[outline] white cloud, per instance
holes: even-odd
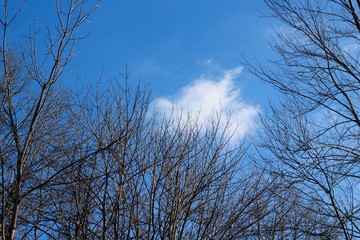
[[[255,118],[258,111],[258,107],[247,103],[241,99],[240,90],[235,84],[235,80],[242,72],[241,66],[233,69],[224,71],[216,77],[209,77],[205,75],[202,76],[180,90],[176,96],[170,97],[163,97],[156,99],[157,109],[167,117],[171,117],[181,121],[196,121],[197,124],[206,125],[208,119],[221,115],[220,122],[224,127],[229,120],[230,124],[228,129],[230,133],[234,132],[237,136],[241,137],[253,129],[255,125]]]
[[[204,65],[209,66],[213,66],[214,65],[214,61],[213,58],[208,58],[210,59],[206,59],[203,63]]]

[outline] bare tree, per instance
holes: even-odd
[[[273,13],[273,17],[280,21],[279,29],[272,44],[280,59],[273,61],[273,70],[248,64],[248,68],[259,77],[279,89],[284,95],[283,101],[268,114],[263,116],[264,131],[262,144],[263,150],[270,154],[265,157],[268,161],[266,166],[270,171],[283,179],[284,183],[300,192],[306,204],[302,206],[305,212],[314,212],[308,215],[306,221],[317,222],[322,227],[306,229],[311,236],[333,239],[335,235],[326,235],[331,232],[345,239],[359,239],[360,229],[359,168],[360,144],[359,137],[360,123],[359,119],[360,103],[359,41],[360,27],[359,23],[360,3],[352,0],[326,1],[265,0]]]
[[[98,1],[79,0],[55,1],[56,26],[47,26],[45,37],[46,49],[42,53],[38,41],[42,33],[36,29],[26,38],[26,48],[21,47],[24,42],[12,40],[10,32],[18,16],[26,5],[24,0],[13,13],[14,6],[10,7],[10,2],[4,0],[0,23],[2,30],[0,80],[0,228],[1,239],[208,239],[227,239],[260,238],[259,231],[261,223],[275,208],[271,203],[274,193],[274,180],[253,168],[245,155],[248,146],[246,140],[234,143],[228,126],[223,126],[222,115],[209,117],[207,124],[201,125],[194,121],[187,122],[182,119],[175,120],[162,117],[151,107],[150,91],[140,86],[130,87],[127,71],[121,81],[113,81],[103,88],[90,86],[86,91],[76,94],[65,89],[62,79],[73,54],[75,43],[81,36],[77,35],[79,28],[97,8]]]
[[[241,142],[237,145],[231,142],[231,136],[226,128],[222,128],[220,118],[213,118],[206,127],[193,122],[185,123],[181,120],[175,120],[163,118],[151,110],[149,96],[146,90],[139,88],[132,89],[120,84],[114,85],[101,91],[93,89],[81,103],[77,114],[81,139],[87,139],[88,146],[82,146],[82,149],[90,149],[99,146],[108,146],[106,150],[88,157],[84,164],[78,165],[79,170],[69,172],[69,183],[56,199],[58,206],[54,212],[57,226],[61,228],[56,230],[63,239],[109,239],[221,239],[225,238],[232,239],[253,236],[252,227],[269,212],[270,208],[254,217],[258,207],[256,200],[261,197],[264,202],[269,200],[268,189],[273,183],[251,168],[245,157],[246,145]],[[113,139],[120,139],[111,146],[107,143]]]
[[[57,84],[73,54],[74,44],[78,38],[77,33],[78,29],[97,7],[97,2],[91,2],[82,0],[63,2],[56,1],[56,11],[58,23],[55,27],[48,26],[46,55],[42,59],[43,53],[38,52],[37,39],[38,32],[36,28],[29,38],[28,45],[23,51],[19,43],[11,39],[11,28],[27,2],[20,2],[17,10],[13,11],[14,7],[9,8],[10,3],[4,0],[2,4],[2,12],[0,21],[1,29],[1,49],[0,110],[1,120],[0,127],[1,131],[0,146],[1,172],[1,190],[0,231],[2,239],[15,239],[15,235],[26,237],[37,238],[38,222],[43,213],[43,187],[53,184],[55,180],[69,165],[62,165],[61,160],[66,156],[68,147],[67,143],[68,137],[66,131],[68,123],[63,120],[69,114],[68,109],[69,102],[65,101],[66,97]]]

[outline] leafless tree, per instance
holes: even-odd
[[[97,7],[97,3],[83,0],[61,2],[57,0],[55,12],[58,22],[56,26],[48,26],[47,33],[47,48],[44,53],[38,51],[37,37],[39,33],[37,29],[28,38],[28,45],[23,48],[19,42],[11,38],[11,30],[16,21],[18,16],[26,5],[26,1],[20,2],[16,11],[12,1],[3,0],[2,5],[2,12],[0,21],[1,29],[1,47],[0,112],[1,120],[0,124],[1,134],[0,143],[1,177],[0,231],[2,239],[15,239],[15,235],[38,239],[37,232],[41,226],[37,223],[42,216],[44,210],[43,205],[47,199],[43,199],[43,187],[52,185],[57,177],[61,175],[72,163],[61,164],[63,159],[68,154],[68,136],[66,130],[69,123],[65,121],[69,113],[67,98],[60,89],[59,82],[73,54],[74,44],[78,38],[77,33],[78,29]]]
[[[178,120],[164,118],[150,109],[150,97],[145,90],[140,88],[130,89],[119,84],[88,95],[81,103],[77,113],[81,139],[86,139],[87,146],[82,146],[82,150],[104,145],[109,146],[106,150],[88,157],[84,164],[78,165],[79,170],[69,172],[69,183],[54,201],[59,205],[55,211],[56,226],[61,226],[56,231],[63,239],[106,239],[110,238],[115,239],[236,239],[253,235],[253,226],[268,213],[270,208],[254,217],[258,207],[256,200],[261,196],[264,201],[269,201],[270,197],[266,197],[271,181],[251,167],[244,156],[246,150],[245,143],[240,142],[236,145],[230,141],[231,137],[227,129],[220,125],[220,118],[213,118],[205,127],[192,121],[188,123]],[[112,139],[120,139],[110,146],[108,142]]]
[[[248,146],[246,140],[234,142],[228,126],[223,126],[221,114],[209,117],[207,124],[201,125],[194,120],[187,122],[182,119],[165,118],[155,111],[152,105],[150,91],[140,85],[132,86],[126,71],[122,79],[110,81],[109,85],[90,86],[80,94],[66,89],[62,83],[66,69],[73,55],[75,42],[84,36],[77,36],[79,28],[97,8],[98,1],[79,0],[55,1],[56,26],[47,26],[45,36],[37,29],[31,30],[25,41],[11,39],[11,30],[26,4],[20,2],[17,11],[9,1],[4,0],[0,24],[2,28],[0,80],[0,199],[0,239],[203,239],[227,239],[260,238],[261,224],[276,207],[271,202],[274,195],[275,180],[254,168],[245,155]],[[39,38],[46,41],[46,49],[37,42]]]
[[[264,153],[270,172],[282,178],[284,182],[301,193],[301,198],[310,204],[303,205],[305,212],[312,212],[316,214],[309,214],[306,221],[315,222],[322,225],[321,228],[306,229],[313,237],[335,238],[325,234],[329,231],[345,239],[358,239],[360,232],[359,166],[360,146],[359,136],[360,124],[359,118],[360,104],[359,40],[360,28],[359,20],[360,6],[359,1],[345,0],[333,1],[329,0],[319,1],[265,0],[272,12],[274,17],[280,21],[272,46],[278,54],[279,58],[273,61],[273,69],[247,64],[249,70],[281,91],[284,97],[282,101],[272,109],[271,113],[263,116],[263,124],[264,128],[262,145]]]

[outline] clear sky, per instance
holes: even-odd
[[[77,60],[88,63],[83,68],[88,68],[95,72],[104,67],[105,73],[111,75],[123,69],[127,61],[131,73],[135,76],[151,83],[155,94],[172,94],[178,89],[204,74],[213,73],[215,67],[225,69],[230,69],[238,66],[240,57],[239,51],[244,51],[251,56],[262,58],[266,56],[269,27],[268,18],[261,17],[261,13],[267,10],[262,0],[249,1],[227,0],[134,0],[130,1],[104,1],[87,26],[92,34],[78,46],[80,54]]]
[[[262,0],[247,1],[229,0],[110,0],[102,2],[99,8],[82,29],[83,33],[90,33],[86,39],[79,41],[76,47],[77,54],[74,58],[70,66],[83,81],[93,81],[101,72],[104,79],[119,77],[119,72],[123,72],[126,62],[133,82],[140,80],[150,85],[155,99],[159,104],[160,110],[167,112],[173,107],[177,106],[188,111],[201,111],[209,113],[219,108],[225,111],[235,112],[235,117],[240,120],[242,127],[240,134],[251,128],[256,111],[263,109],[274,93],[269,86],[261,82],[242,69],[239,52],[243,51],[252,59],[256,58],[262,61],[271,56],[271,51],[269,45],[271,27],[269,23],[271,19],[261,16],[269,10]],[[48,2],[37,0],[29,3],[20,21],[24,22],[33,20],[35,15],[50,22],[54,13],[54,6]],[[22,25],[25,30],[29,25]]]

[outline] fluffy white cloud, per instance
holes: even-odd
[[[223,71],[218,76],[214,77],[202,76],[180,90],[176,96],[170,97],[164,97],[156,99],[157,109],[167,117],[170,118],[180,119],[180,121],[193,121],[199,124],[206,124],[207,120],[221,115],[221,125],[225,126],[229,120],[228,130],[240,137],[249,131],[253,129],[256,115],[258,111],[258,107],[247,103],[241,98],[240,90],[234,83],[235,79],[243,72],[241,66],[230,70]]]

